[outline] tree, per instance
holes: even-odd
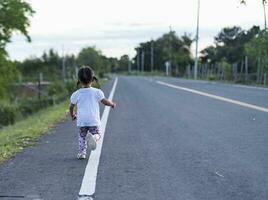
[[[201,51],[201,55],[200,58],[202,63],[211,63],[213,64],[218,60],[216,59],[217,51],[216,47],[215,47],[211,45],[207,47]]]
[[[242,41],[245,34],[244,30],[243,30],[239,27],[235,26],[233,27],[227,27],[222,29],[219,34],[215,37],[215,41],[217,50],[216,59],[220,60],[225,57],[229,63],[234,63],[239,61],[243,59],[244,55],[243,43]]]
[[[78,65],[88,65],[92,67],[96,73],[97,73],[101,76],[103,76],[104,73],[107,72],[109,67],[104,65],[107,60],[106,57],[103,56],[101,52],[94,47],[86,47],[81,50],[78,55],[77,60]]]
[[[173,74],[177,71],[184,73],[188,64],[192,62],[191,45],[193,41],[189,35],[185,34],[181,37],[177,36],[175,31],[171,31],[163,35],[159,38],[154,41],[154,69],[156,70],[163,71],[165,62],[170,60],[172,64],[173,68]],[[141,43],[135,50],[140,53],[134,57],[134,61],[137,67],[137,56],[139,56],[140,63],[141,65],[141,55],[143,51],[145,56],[144,63],[144,71],[151,71],[151,41],[146,41],[148,42]]]
[[[55,50],[51,49],[47,52],[45,51],[41,57],[31,57],[26,59],[22,62],[18,62],[17,67],[18,69],[26,80],[31,81],[35,80],[39,77],[39,73],[43,73],[45,79],[50,81],[56,79],[60,79],[58,78],[62,76],[62,59]]]
[[[264,69],[268,74],[268,48],[267,50],[268,42],[268,33],[266,32],[263,33],[254,38],[245,45],[245,48],[248,55],[252,58],[256,60],[259,58],[261,59],[263,64],[264,64]]]
[[[34,11],[28,3],[22,0],[1,0],[0,3],[0,75],[1,73],[0,80],[0,98],[10,98],[11,91],[10,88],[12,84],[17,80],[18,72],[14,63],[7,60],[7,54],[5,49],[7,43],[9,43],[12,36],[13,32],[18,32],[22,34],[26,37],[28,41],[30,41],[30,37],[27,30],[30,24],[29,17],[33,15]]]
[[[244,70],[245,60],[246,56],[250,55],[246,49],[246,44],[253,39],[257,37],[262,33],[259,26],[254,26],[248,30],[243,30],[239,27],[233,26],[235,27],[229,27],[223,28],[215,38],[215,45],[209,46],[201,51],[200,59],[203,64],[207,63],[210,64],[208,67],[215,72],[219,72],[222,71],[226,79],[231,79],[231,75],[230,66],[235,67],[232,69],[240,72]],[[247,60],[248,65],[248,72],[256,72],[256,60],[251,58]]]
[[[239,27],[235,26],[233,27],[229,27],[223,28],[220,32],[215,38],[215,48],[214,46],[210,46],[200,52],[202,53],[201,60],[205,62],[210,61],[213,63],[218,62],[225,58],[227,59],[226,62],[233,63],[238,63],[242,61],[246,55],[245,48],[245,44],[257,36],[261,32],[259,27],[258,26],[254,26],[250,29],[246,31],[247,30],[243,30]]]
[[[112,58],[113,57],[109,58],[105,58],[105,65],[108,72],[114,72],[118,71],[119,67],[119,62],[117,58]]]
[[[117,70],[124,71],[128,71],[129,60],[129,56],[128,55],[124,55],[120,57],[119,62],[119,69]]]
[[[0,98],[1,100],[5,99],[9,99],[11,94],[11,84],[9,83],[13,83],[18,80],[17,79],[18,75],[18,71],[14,63],[13,63],[9,61],[2,55],[0,55],[0,75],[1,73],[0,80]]]
[[[30,24],[30,22],[29,17],[33,15],[34,13],[33,9],[31,7],[28,3],[23,0],[1,0],[0,3],[0,54],[6,54],[5,48],[7,43],[9,43],[13,32],[18,32],[24,35],[27,39],[29,42],[31,39],[27,30]]]

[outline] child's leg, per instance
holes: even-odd
[[[87,144],[86,137],[88,130],[88,128],[86,127],[79,127],[79,151],[80,154],[84,154],[85,156],[87,149]]]
[[[88,130],[92,135],[99,134],[100,134],[100,128],[97,126],[90,126],[89,128],[88,126]]]
[[[100,127],[96,126],[92,126],[90,127],[89,127],[88,131],[93,135],[98,136],[94,138],[98,139],[96,140],[100,139],[101,135],[100,134]]]

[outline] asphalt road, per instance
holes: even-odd
[[[103,145],[97,180],[95,198],[97,200],[232,200],[268,200],[268,113],[214,99],[161,85],[155,81],[160,80],[175,85],[197,90],[247,103],[268,108],[268,90],[220,84],[159,77],[155,78],[145,77],[119,77],[114,99],[118,105],[116,110],[110,112]],[[75,159],[77,144],[74,124],[67,121],[58,126],[52,133],[41,138],[39,145],[27,149],[0,167],[0,195],[25,195],[31,199],[34,194],[42,199],[75,199],[80,187],[86,163]],[[106,96],[108,96],[111,85],[110,82],[104,89]],[[1,199],[15,199],[13,198],[0,198]]]

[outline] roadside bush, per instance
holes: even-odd
[[[210,75],[206,78],[210,81],[214,81],[217,80],[217,76],[213,74]]]
[[[66,95],[64,96],[68,95],[68,87],[67,89],[68,82],[65,83],[61,81],[55,81],[57,82],[53,82],[48,88],[47,91],[48,95],[54,97],[52,98],[57,98],[59,96]]]
[[[54,104],[54,102],[53,98],[46,98],[44,99],[40,99],[42,100],[36,99],[32,99],[23,101],[19,104],[17,109],[21,115],[22,117],[26,117],[42,109]]]
[[[8,105],[4,103],[0,104],[0,129],[4,126],[12,124],[25,118],[41,110],[49,107],[53,105],[58,104],[67,100],[69,100],[71,94],[77,89],[76,82],[77,81],[71,80],[73,81],[68,81],[63,84],[62,82],[56,82],[50,85],[45,95],[42,95],[40,100],[36,97],[31,98],[27,98],[18,100],[16,106],[14,106]],[[94,87],[98,87],[99,86],[94,83],[92,86]]]
[[[76,81],[68,81],[65,83],[65,87],[68,92],[68,95],[72,94],[77,88],[76,83]]]
[[[17,116],[17,111],[15,107],[7,105],[4,105],[0,104],[0,128],[4,126],[9,125],[14,123]]]

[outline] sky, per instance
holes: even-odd
[[[16,34],[12,37],[12,43],[7,46],[7,48],[10,58],[14,60],[22,60],[29,57],[35,56],[39,56],[45,51],[52,48],[58,51],[61,55],[66,54],[76,54],[83,48],[89,46],[93,46],[102,51],[103,54],[110,57],[119,57],[125,54],[133,56],[136,54],[134,48],[140,43],[155,39],[168,32],[170,26],[179,36],[187,33],[194,37],[196,33],[197,4],[198,0],[166,0],[164,1],[156,0],[63,0],[27,0],[36,12],[31,19],[31,26],[29,29],[29,33],[32,39],[31,43],[26,42],[26,39],[20,35]],[[200,0],[201,4],[200,11],[200,50],[213,43],[215,37],[223,27],[230,27],[235,25],[247,29],[255,25],[264,26],[263,11],[261,0],[248,0],[247,5],[240,5],[238,0]],[[194,52],[195,45],[191,48]]]

